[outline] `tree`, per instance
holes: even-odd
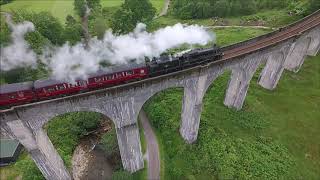
[[[85,7],[86,3],[86,0],[74,0],[74,9],[79,16],[82,17],[85,15],[86,11],[86,5]]]
[[[101,13],[101,7],[100,0],[74,0],[74,8],[78,15],[80,16],[84,37],[86,48],[89,48],[90,35],[89,32],[89,17],[92,10],[94,12],[99,10]]]
[[[63,38],[63,33],[64,29],[62,25],[59,20],[50,13],[48,12],[42,12],[38,13],[30,12],[22,10],[17,11],[13,12],[13,16],[17,22],[27,21],[31,21],[35,26],[36,27],[36,31],[40,33],[43,37],[47,38],[52,44],[59,45],[63,44],[65,42]]]
[[[134,13],[130,10],[129,9],[121,8],[115,13],[113,18],[111,21],[111,26],[114,32],[118,33],[119,34],[123,34],[127,33],[131,31],[135,28],[136,23],[138,22],[135,17]]]
[[[94,11],[101,10],[102,8],[101,4],[101,0],[86,0],[89,8]]]
[[[65,41],[67,41],[72,45],[76,44],[77,42],[81,41],[82,33],[82,29],[81,24],[76,21],[71,15],[68,15],[66,18],[66,24],[63,36]]]
[[[227,1],[223,0],[218,0],[215,5],[214,7],[215,15],[221,17],[223,17],[229,15],[230,9],[230,7]]]
[[[306,14],[310,14],[314,12],[315,12],[315,11],[320,9],[320,1],[318,0],[310,0],[309,3],[306,13]]]
[[[118,144],[116,135],[115,128],[113,128],[111,132],[107,132],[109,133],[103,135],[101,141],[103,146],[102,147],[102,148],[105,152],[107,155],[107,156],[111,156],[114,155],[114,154],[119,152]]]
[[[98,17],[94,19],[92,23],[92,26],[89,27],[93,27],[89,29],[92,30],[92,34],[96,35],[99,38],[97,39],[102,39],[104,36],[105,32],[107,28],[106,22],[105,22],[104,18],[100,17]]]
[[[87,9],[87,8],[91,10],[98,10],[102,8],[100,1],[101,0],[74,0],[74,9],[80,17],[84,17],[86,13]]]
[[[5,22],[4,17],[1,16],[0,19],[1,17],[0,26],[0,46],[4,46],[8,44],[10,41],[10,33],[11,33],[8,26]],[[3,17],[3,21],[2,19]]]
[[[112,19],[111,22],[112,29],[117,33],[122,34],[130,32],[135,28],[136,24],[140,22],[143,23],[149,23],[153,18],[155,16],[156,10],[152,5],[149,0],[125,0],[124,4],[122,4],[121,8],[114,14]]]

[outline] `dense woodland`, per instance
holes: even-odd
[[[235,16],[248,15],[256,13],[263,10],[278,9],[286,9],[293,13],[304,14],[308,14],[313,11],[320,8],[320,1],[316,0],[307,1],[293,0],[281,0],[277,1],[269,0],[216,0],[200,0],[196,1],[190,0],[174,0],[172,6],[172,14],[180,18],[184,19],[201,18],[220,17]]]

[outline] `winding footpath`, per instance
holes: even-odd
[[[164,6],[162,10],[158,16],[158,17],[163,16],[167,14],[170,3],[170,0],[165,0],[165,2]]]
[[[150,124],[146,114],[143,109],[142,109],[139,115],[142,127],[143,127],[144,131],[144,135],[146,140],[147,148],[147,156],[148,176],[148,180],[159,180],[160,178],[160,159],[159,148],[156,136]]]

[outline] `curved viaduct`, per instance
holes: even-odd
[[[320,10],[313,14],[295,23],[271,33],[223,48],[225,54],[223,59],[203,66],[198,66],[186,70],[119,86],[51,100],[14,107],[1,112],[1,133],[16,139],[25,147],[46,179],[72,179],[61,158],[55,149],[43,128],[44,125],[54,117],[61,114],[78,111],[92,111],[101,113],[110,118],[115,123],[121,157],[124,169],[134,172],[144,167],[137,121],[138,115],[144,103],[151,97],[157,93],[168,88],[177,87],[184,87],[184,92],[180,131],[181,135],[189,144],[197,140],[203,98],[208,88],[218,76],[228,69],[232,71],[225,97],[224,104],[231,108],[241,109],[251,80],[259,65],[265,64],[258,82],[263,87],[271,90],[275,88],[284,69],[297,72],[303,63],[307,55],[315,56],[320,48]]]

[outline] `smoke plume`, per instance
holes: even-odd
[[[94,37],[89,43],[89,48],[87,48],[81,43],[72,46],[67,43],[60,47],[56,47],[50,50],[46,50],[42,56],[38,58],[45,64],[46,64],[51,73],[52,78],[69,82],[73,82],[77,79],[86,79],[89,74],[97,72],[101,68],[100,64],[103,62],[107,62],[113,64],[125,64],[134,59],[139,63],[144,61],[145,57],[157,57],[168,49],[178,47],[183,44],[196,45],[194,44],[204,45],[215,39],[214,34],[208,32],[202,27],[197,25],[185,26],[178,24],[160,29],[152,33],[148,33],[146,30],[146,25],[139,23],[133,32],[125,35],[114,35],[111,30],[106,32],[104,37],[101,41]],[[14,40],[11,46],[4,48],[7,54],[5,62],[4,70],[9,70],[23,64],[33,65],[36,61],[34,53],[25,45],[25,41],[22,34],[22,38]],[[11,52],[7,49],[17,44],[20,44],[19,48],[11,49]],[[25,54],[22,56],[12,58],[11,54]],[[15,29],[26,26],[26,24],[15,26]],[[26,59],[26,52],[30,57]],[[20,53],[16,53],[17,50],[21,51]]]
[[[7,23],[10,28],[12,31],[11,35],[12,43],[8,46],[0,49],[0,58],[1,62],[0,63],[0,70],[4,70],[5,71],[20,67],[29,66],[35,66],[37,61],[36,54],[32,51],[27,43],[24,38],[24,37],[26,33],[34,31],[35,29],[34,25],[30,22],[25,22],[16,25],[12,23],[11,17],[8,14],[6,17]]]

